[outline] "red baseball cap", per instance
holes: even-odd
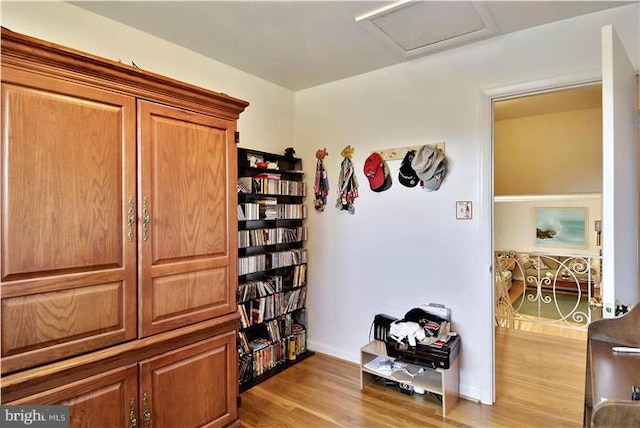
[[[363,171],[369,181],[370,186],[371,190],[376,190],[380,188],[384,185],[386,176],[385,178],[384,162],[382,158],[379,153],[372,153],[365,161]]]

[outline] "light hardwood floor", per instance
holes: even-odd
[[[498,328],[496,332],[496,387],[497,399],[495,405],[489,406],[462,399],[446,419],[442,418],[439,403],[430,395],[403,395],[395,388],[389,388],[376,384],[368,385],[362,392],[359,387],[359,369],[356,365],[324,355],[317,354],[243,393],[239,415],[242,426],[247,428],[260,427],[449,427],[582,427],[586,341],[518,330]],[[474,352],[464,347],[459,358],[464,358],[464,352]]]

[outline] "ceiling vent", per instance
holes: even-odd
[[[402,53],[406,57],[414,57],[445,48],[474,41],[496,33],[497,28],[485,5],[481,2],[455,1],[418,1],[402,0],[359,16],[354,19],[366,28],[384,43]]]

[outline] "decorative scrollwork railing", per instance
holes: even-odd
[[[512,251],[504,253],[497,253],[495,260],[495,284],[496,320],[500,325],[512,320],[521,320],[584,330],[594,318],[600,317],[599,310],[593,308],[590,303],[599,295],[601,272],[601,257],[596,255],[557,255],[542,253],[517,253]]]

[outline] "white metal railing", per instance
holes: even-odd
[[[600,309],[592,305],[599,297],[601,270],[601,257],[597,255],[558,255],[546,253],[518,253],[512,252],[496,253],[494,266],[495,278],[495,312],[498,325],[507,326],[510,322],[517,320],[574,329],[585,329],[592,320],[601,317]]]

